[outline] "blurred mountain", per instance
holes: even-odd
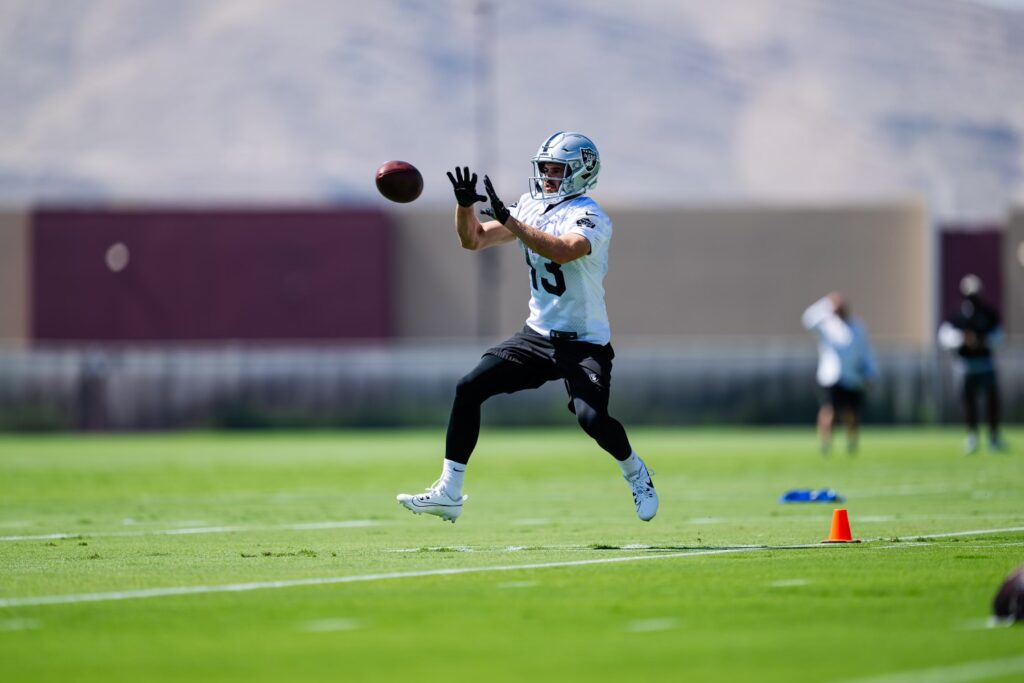
[[[557,129],[580,130],[597,141],[605,167],[595,196],[609,203],[860,201],[918,196],[945,220],[982,220],[1003,215],[1010,201],[1024,202],[1024,16],[1016,2],[953,0],[718,0],[566,0],[562,2],[461,0],[378,0],[360,3],[331,0],[0,0],[0,201],[329,202],[379,203],[372,172],[393,157],[416,163],[427,176],[423,203],[450,203],[445,170],[457,164],[483,165],[506,198],[525,191],[529,159],[544,136]]]

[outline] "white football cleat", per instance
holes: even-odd
[[[978,448],[978,436],[974,433],[969,433],[964,441],[963,448],[965,455],[971,455],[977,452]]]
[[[414,513],[419,514],[425,513],[437,516],[444,520],[454,523],[461,513],[463,502],[468,499],[468,495],[463,495],[456,499],[450,497],[439,480],[424,492],[419,494],[398,494],[396,498],[400,504]]]
[[[645,464],[641,460],[641,467],[635,474],[624,477],[631,488],[637,515],[642,521],[649,521],[656,515],[659,505],[659,499],[654,487],[650,474]]]

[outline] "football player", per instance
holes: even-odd
[[[463,248],[475,250],[516,242],[523,251],[530,289],[529,315],[523,330],[485,352],[477,366],[458,382],[447,432],[442,476],[422,494],[399,494],[396,499],[410,511],[435,515],[453,522],[459,517],[466,497],[462,492],[464,473],[479,436],[482,403],[492,396],[540,387],[547,382],[563,379],[569,396],[569,407],[586,433],[616,459],[632,492],[636,513],[642,521],[650,521],[658,510],[659,501],[647,466],[633,449],[621,424],[608,413],[613,353],[603,287],[612,232],[611,220],[587,192],[596,185],[601,168],[599,152],[590,138],[575,132],[558,132],[545,139],[532,160],[533,174],[529,179],[529,191],[508,207],[500,200],[488,176],[483,181],[486,196],[477,193],[477,174],[464,167],[448,173],[456,200],[455,226]],[[476,202],[488,202],[487,221],[482,223],[473,212]]]

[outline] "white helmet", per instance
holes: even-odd
[[[545,140],[532,160],[534,175],[530,177],[530,193],[532,198],[547,201],[559,200],[562,198],[584,193],[596,185],[600,169],[600,158],[596,145],[587,137],[579,133],[559,131],[553,134]],[[558,190],[553,193],[545,193],[543,184],[546,177],[540,169],[540,163],[559,163],[566,166],[565,176],[561,181]]]

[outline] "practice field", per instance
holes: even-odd
[[[578,430],[485,430],[467,476],[468,503],[457,525],[409,513],[394,502],[395,493],[419,491],[440,472],[442,431],[0,437],[0,680],[5,681],[517,681],[869,681],[880,683],[1024,680],[1024,628],[989,625],[990,602],[1003,577],[1024,561],[1024,455],[961,455],[959,430],[866,430],[858,456],[818,456],[812,430],[631,430],[632,441],[654,471],[663,506],[653,523],[639,522],[616,465]],[[787,489],[833,487],[844,495],[857,545],[825,546],[834,504],[778,504]],[[1009,430],[1008,441],[1024,448],[1024,430]]]

